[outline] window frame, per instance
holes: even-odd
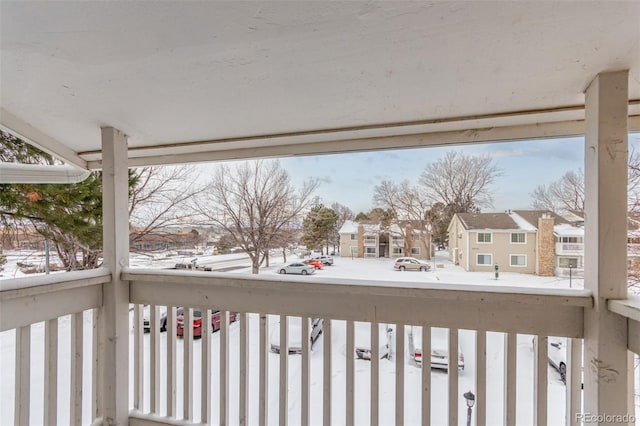
[[[476,243],[479,244],[491,244],[493,243],[492,232],[476,232]],[[480,241],[480,235],[488,235],[489,237],[489,241]]]
[[[527,267],[528,263],[526,254],[510,254],[509,257],[509,266],[511,267],[522,268]],[[513,263],[512,260],[515,257],[523,257],[524,259],[524,264],[522,265]]]
[[[414,255],[418,255],[422,254],[420,252],[420,247],[411,247],[411,254]]]
[[[479,266],[492,266],[493,264],[493,254],[489,253],[477,253],[476,256],[476,265]],[[479,263],[478,260],[478,256],[489,256],[489,263]]]
[[[526,244],[527,242],[527,236],[526,232],[511,232],[510,235],[510,243],[513,244]],[[520,235],[524,236],[523,241],[514,241],[513,238],[516,235]]]

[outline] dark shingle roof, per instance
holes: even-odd
[[[538,227],[538,219],[544,214],[549,214],[554,220],[554,225],[561,224],[570,224],[570,222],[565,219],[557,214],[550,211],[542,210],[517,210],[513,212],[520,216],[536,228]]]
[[[519,227],[515,221],[506,213],[459,213],[458,215],[466,229],[519,229]]]

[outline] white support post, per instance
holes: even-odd
[[[103,285],[103,315],[101,315],[102,340],[99,345],[99,351],[104,384],[102,389],[103,425],[128,425],[129,408],[129,283],[120,279],[122,268],[127,267],[129,263],[128,166],[127,137],[120,131],[111,127],[104,127],[102,131],[102,158],[103,172],[102,176],[103,196],[103,246],[104,266],[111,271],[111,282]]]
[[[628,413],[627,398],[627,320],[607,309],[607,299],[623,299],[627,297],[627,180],[628,154],[627,127],[628,105],[628,71],[599,74],[591,83],[586,92],[585,185],[585,287],[594,293],[594,307],[585,309],[584,398],[584,411],[592,414],[623,415]]]
[[[83,373],[83,312],[79,312],[71,315],[71,335],[70,342],[71,348],[70,352],[71,356],[70,377],[70,424],[80,426],[82,423],[82,401],[83,395],[82,391]]]
[[[30,380],[31,374],[30,370],[31,350],[31,326],[29,325],[16,329],[15,376],[15,382],[14,401],[15,405],[14,418],[14,425],[19,426],[29,424],[30,416]]]

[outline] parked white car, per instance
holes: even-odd
[[[449,370],[449,349],[448,338],[449,330],[445,328],[434,328],[431,328],[431,354],[430,358],[431,368],[445,370]],[[412,327],[409,336],[409,352],[416,366],[422,366],[423,359],[422,352],[422,329],[419,327]],[[458,344],[458,369],[463,370],[465,365],[464,356]]]
[[[282,267],[277,271],[281,274],[297,274],[306,275],[315,273],[315,268],[307,264],[301,263],[292,263]]]
[[[562,337],[548,337],[548,362],[559,374],[562,382],[566,384],[567,358],[567,339]],[[536,340],[534,336],[533,341],[533,350],[536,350],[535,343],[536,345]]]
[[[288,350],[289,354],[302,354],[302,317],[289,317],[288,320]],[[310,346],[312,350],[313,347],[318,340],[323,330],[323,318],[310,318],[309,331]],[[270,339],[270,350],[275,353],[280,354],[280,320],[271,324]]]

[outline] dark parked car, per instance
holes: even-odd
[[[202,315],[200,309],[194,309],[193,313],[194,333],[194,337],[201,337],[201,319]],[[183,331],[184,314],[184,308],[180,307],[176,309],[176,321],[177,335],[182,337],[184,330]],[[212,331],[214,332],[220,329],[221,314],[219,310],[214,310],[212,313]],[[160,332],[165,332],[167,329],[167,315],[165,313],[161,315],[160,322]],[[238,320],[238,312],[229,311],[229,322],[231,323]],[[150,322],[146,317],[144,320],[144,332],[146,333],[150,332]]]

